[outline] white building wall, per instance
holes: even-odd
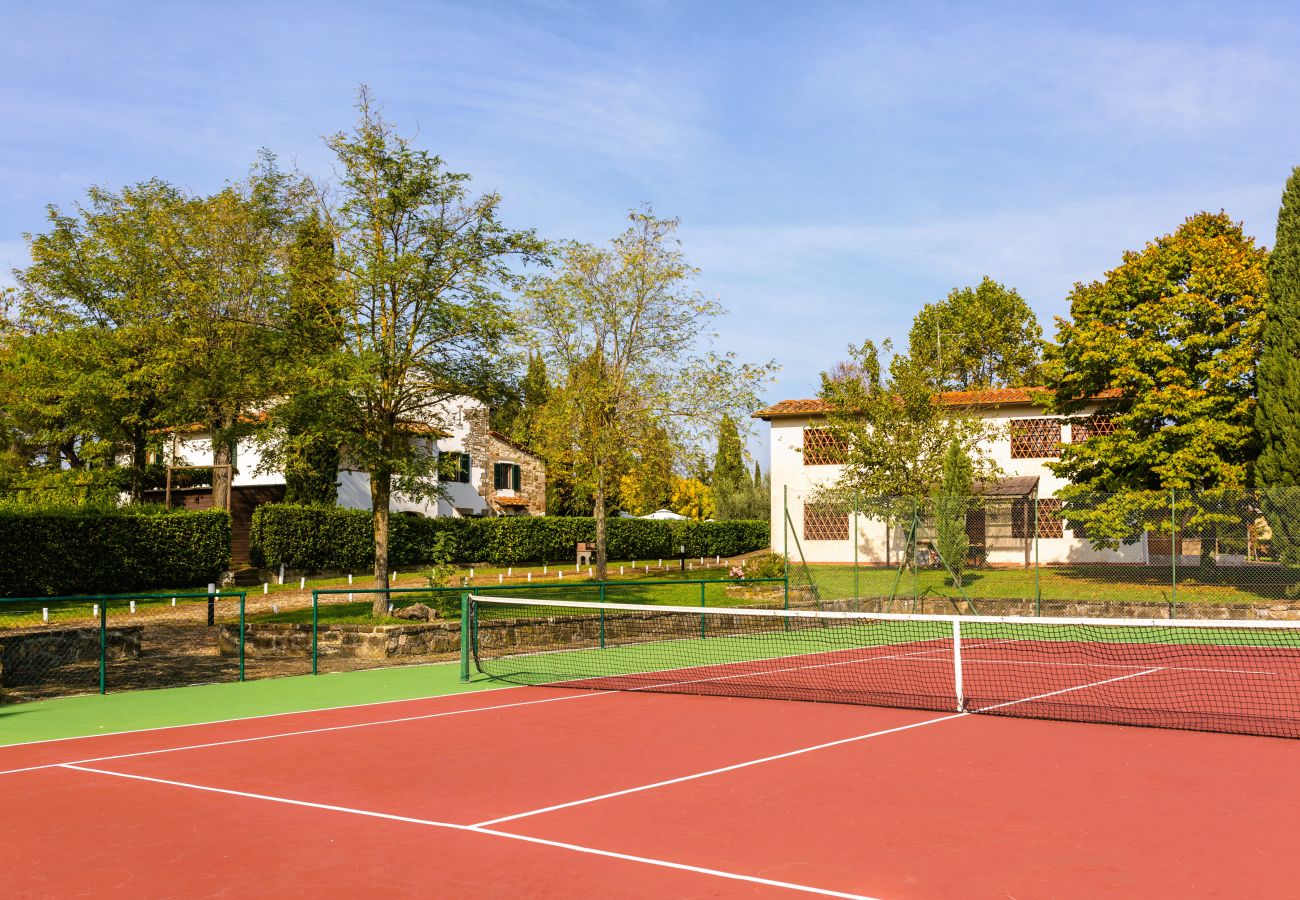
[[[907,534],[897,526],[890,532],[883,521],[867,516],[849,516],[850,540],[805,540],[803,525],[805,500],[819,489],[836,483],[843,469],[836,465],[805,465],[802,450],[804,428],[823,424],[817,416],[781,417],[771,419],[772,533],[774,551],[795,553],[796,537],[806,561],[829,563],[896,563]],[[1033,476],[1039,479],[1039,498],[1047,499],[1068,483],[1045,466],[1049,459],[1016,459],[1011,457],[1010,424],[1012,419],[1045,418],[1036,406],[1009,404],[973,412],[990,426],[995,436],[984,447],[990,458],[1001,468],[1003,476]],[[1037,551],[1040,564],[1104,562],[1146,563],[1146,537],[1134,544],[1122,546],[1119,550],[1094,550],[1087,540],[1074,536],[1067,524],[1062,538],[1039,538]],[[1024,550],[994,550],[988,554],[989,564],[1024,565]],[[1070,425],[1063,426],[1062,442],[1070,443]],[[1081,418],[1096,411],[1090,406],[1076,415]],[[790,526],[787,531],[784,512],[788,507]]]

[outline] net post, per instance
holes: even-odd
[[[599,601],[602,607],[599,613],[599,645],[602,650],[606,647],[606,638],[605,613],[603,606],[606,600],[606,582],[601,582],[599,586]]]
[[[238,647],[239,669],[239,676],[238,680],[241,682],[245,681],[245,629],[246,607],[246,592],[239,592],[239,638]]]
[[[1170,492],[1171,510],[1170,515],[1171,537],[1171,591],[1168,616],[1171,620],[1175,617],[1177,598],[1177,561],[1180,550],[1176,536],[1176,489],[1171,488]]]
[[[462,592],[460,596],[460,656],[459,679],[462,683],[470,680],[469,666],[470,650],[469,646],[470,626],[469,622],[470,616],[470,593]]]
[[[99,633],[99,692],[102,696],[106,693],[107,631],[106,625],[107,615],[107,595],[101,595],[100,600]]]
[[[960,713],[965,712],[962,657],[961,650],[960,619],[954,618],[952,622],[953,638],[954,670],[954,682],[956,702],[956,711]]]
[[[789,610],[790,606],[790,579],[789,554],[788,550],[790,521],[788,505],[788,485],[783,485],[783,507],[782,514],[783,548],[783,609]],[[787,618],[784,625],[785,630],[789,630],[789,622]]]
[[[319,614],[319,599],[318,590],[313,589],[312,594],[312,622],[311,645],[311,674],[318,675],[318,650]]]

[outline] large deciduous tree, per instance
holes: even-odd
[[[719,303],[690,288],[697,271],[688,264],[675,237],[677,220],[662,219],[647,210],[630,214],[631,226],[606,248],[573,242],[561,246],[557,272],[532,280],[526,293],[531,338],[561,386],[552,396],[542,420],[540,448],[547,459],[571,459],[578,482],[591,491],[596,522],[596,562],[600,579],[606,576],[606,509],[630,452],[645,445],[658,427],[668,428],[678,446],[699,446],[711,426],[724,414],[741,415],[756,404],[756,389],[774,366],[738,363],[730,354],[721,357],[708,349],[711,325],[724,311]]]
[[[1258,403],[1255,420],[1262,447],[1256,473],[1275,549],[1291,562],[1300,561],[1300,166],[1293,171],[1284,189],[1277,223],[1276,242],[1268,262],[1268,290],[1258,371]]]
[[[374,575],[376,588],[387,587],[389,510],[393,493],[426,496],[436,492],[436,462],[426,442],[411,437],[441,427],[439,408],[451,397],[471,392],[494,377],[501,339],[511,326],[502,291],[517,281],[514,263],[540,258],[544,247],[532,232],[510,230],[498,218],[500,199],[496,194],[471,195],[466,174],[450,172],[439,157],[413,147],[386,122],[363,87],[358,100],[359,117],[353,130],[327,139],[339,166],[338,196],[319,190],[318,212],[330,235],[338,282],[337,353],[332,374],[342,393],[331,424],[352,464],[369,474],[375,546]],[[386,612],[384,596],[376,594],[374,614]]]
[[[938,390],[975,390],[1001,386],[1021,386],[1037,384],[1044,345],[1041,328],[1031,308],[1015,290],[985,276],[977,286],[954,289],[944,300],[925,305],[915,318],[909,336],[909,357],[918,364],[925,363]]]
[[[1224,213],[1200,213],[1189,218],[1175,231],[1151,242],[1140,252],[1125,252],[1122,263],[1099,281],[1077,285],[1070,297],[1070,320],[1059,320],[1058,346],[1049,349],[1046,382],[1053,392],[1057,412],[1081,411],[1093,398],[1110,397],[1105,409],[1110,421],[1106,429],[1091,429],[1088,439],[1066,445],[1059,460],[1048,466],[1072,482],[1060,491],[1069,520],[1085,526],[1090,540],[1098,546],[1115,546],[1155,522],[1166,522],[1170,490],[1193,492],[1202,500],[1184,516],[1183,527],[1213,528],[1217,500],[1231,498],[1250,484],[1258,445],[1255,422],[1256,369],[1267,294],[1267,253]]]

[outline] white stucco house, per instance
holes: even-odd
[[[1156,546],[1160,537],[1144,533],[1116,550],[1095,549],[1058,514],[1062,506],[1055,493],[1067,483],[1045,465],[1060,454],[1060,447],[1110,426],[1102,399],[1067,417],[1049,414],[1033,400],[1030,389],[981,390],[940,394],[940,403],[985,421],[991,435],[983,448],[1004,473],[996,482],[977,485],[977,492],[988,500],[967,516],[967,533],[972,545],[988,565],[1028,565],[1036,559],[1043,564],[1103,562],[1149,563],[1153,552],[1169,553],[1167,536],[1163,548]],[[754,415],[770,423],[773,548],[778,551],[797,542],[806,561],[895,565],[906,550],[908,523],[887,523],[881,519],[816,502],[818,489],[835,483],[843,470],[836,462],[834,438],[826,428],[827,402],[815,399],[782,401]],[[929,534],[918,532],[918,544],[924,547]]]
[[[431,517],[448,516],[545,515],[546,467],[536,455],[489,428],[488,406],[473,398],[459,397],[443,402],[437,413],[438,425],[411,425],[411,440],[421,442],[427,451],[440,458],[455,457],[444,462],[440,496],[433,498],[408,497],[393,493],[391,511]],[[249,523],[254,509],[262,504],[284,501],[286,481],[283,472],[263,461],[261,447],[255,435],[239,440],[232,461],[232,556],[235,561],[247,560]],[[163,436],[162,461],[178,470],[213,465],[211,433],[197,427],[176,431]],[[369,474],[348,461],[345,447],[337,474],[338,506],[353,509],[371,509]],[[147,492],[145,499],[200,509],[211,505],[211,488],[204,486]]]

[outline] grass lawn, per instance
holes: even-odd
[[[1173,596],[1170,568],[1127,566],[1078,565],[1040,568],[1037,573],[1037,589],[1047,601],[1169,603]],[[1288,601],[1288,591],[1300,582],[1300,572],[1279,566],[1251,566],[1179,569],[1176,597],[1179,604],[1262,605]],[[947,571],[930,569],[918,572],[915,590],[918,595],[960,598],[963,594],[976,601],[983,599],[1026,600],[1035,598],[1035,570],[1018,568],[990,569],[965,571],[962,592],[953,587]],[[823,599],[890,597],[896,575],[895,569],[861,567],[855,572],[852,567],[816,565],[808,566]],[[912,574],[906,571],[898,581],[897,598],[911,598],[914,591]],[[799,574],[792,568],[792,585]]]

